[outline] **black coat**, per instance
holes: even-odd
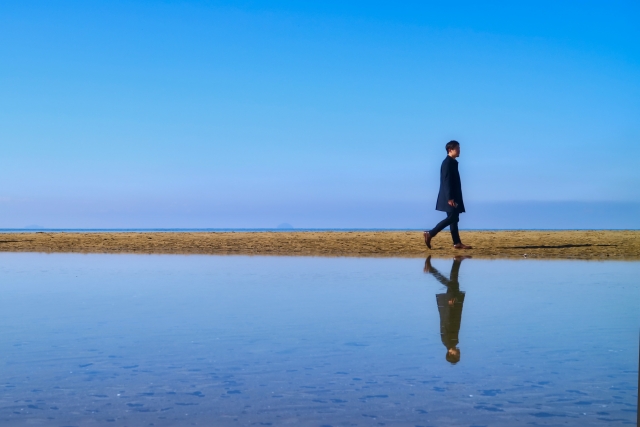
[[[458,170],[458,163],[454,158],[447,156],[441,165],[440,182],[440,188],[436,206],[436,210],[446,212],[451,212],[455,210],[460,213],[465,212],[461,186],[460,176]],[[456,209],[448,204],[448,201],[453,199],[458,205]]]

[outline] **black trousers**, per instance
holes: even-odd
[[[442,221],[435,226],[432,230],[428,231],[431,237],[434,237],[441,231],[446,227],[449,226],[454,245],[462,243],[461,242],[458,229],[459,216],[459,212],[455,211],[447,212],[447,217]]]

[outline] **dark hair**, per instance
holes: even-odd
[[[458,141],[454,140],[452,140],[448,142],[445,147],[447,151],[447,153],[452,150],[453,150],[460,145]]]
[[[452,354],[447,351],[445,359],[452,364],[453,365],[454,365],[460,361],[460,354],[459,349],[457,353],[458,354]]]

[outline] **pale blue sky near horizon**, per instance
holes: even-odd
[[[72,228],[274,227],[286,221],[296,227],[429,228],[441,215],[434,210],[439,168],[449,138],[462,142],[460,165],[467,208],[461,228],[640,228],[640,5],[636,2],[446,2],[140,1],[26,1],[0,3],[0,198],[0,229],[32,225]]]

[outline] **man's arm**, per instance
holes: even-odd
[[[443,180],[444,193],[448,204],[453,207],[457,207],[457,204],[454,200],[453,187],[454,189],[454,175],[451,169],[451,162],[447,161],[443,170],[442,182]]]

